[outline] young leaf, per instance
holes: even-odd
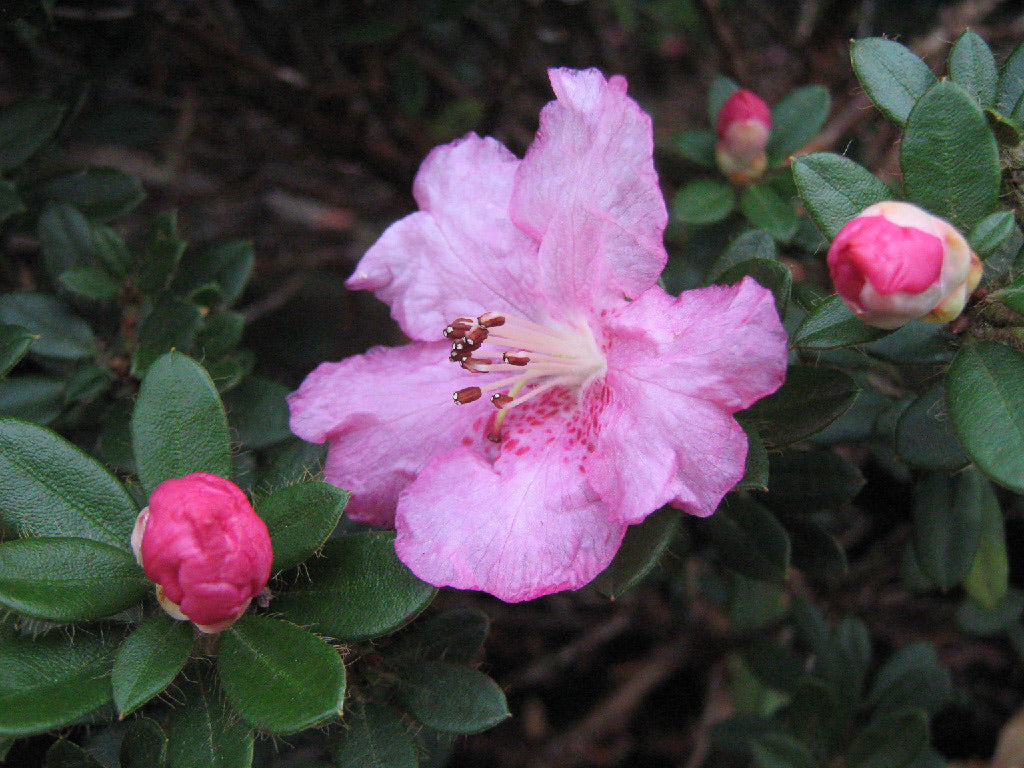
[[[976,100],[956,84],[944,80],[937,83],[922,96],[908,118],[900,153],[900,163],[908,196],[911,201],[947,219],[964,231],[968,231],[993,211],[998,199],[1001,177],[999,154],[996,141]]]
[[[665,507],[648,516],[642,523],[629,527],[621,546],[610,564],[592,583],[602,593],[613,599],[621,596],[642,580],[660,560],[678,532],[681,515],[680,510]]]
[[[883,38],[869,38],[851,41],[851,58],[854,70],[866,92],[878,109],[890,119],[902,125],[907,119],[917,100],[936,82],[936,78],[924,61],[903,45]]]
[[[919,396],[902,412],[896,425],[895,436],[895,451],[909,465],[923,469],[955,471],[967,465],[970,460],[964,451],[954,432],[952,422],[947,412],[945,385],[941,383]]]
[[[914,539],[918,562],[927,576],[943,591],[951,589],[962,581],[975,558],[981,535],[982,508],[990,491],[988,481],[976,471],[967,470],[953,475],[938,473],[927,475],[916,485],[913,511],[914,527]]]
[[[180,672],[188,658],[194,643],[194,632],[190,622],[176,621],[163,612],[146,621],[124,640],[116,655],[111,679],[114,700],[119,716],[123,718],[164,690]]]
[[[256,511],[267,525],[273,548],[273,573],[298,565],[312,555],[326,540],[335,527],[350,496],[348,492],[324,482],[310,481],[283,488],[256,504]]]
[[[858,319],[838,295],[834,295],[816,305],[807,315],[795,331],[792,341],[793,345],[802,349],[820,351],[870,342],[886,335],[892,331],[871,326]]]
[[[764,230],[781,242],[788,242],[792,238],[797,226],[797,217],[792,204],[769,186],[761,184],[748,187],[740,196],[740,207],[744,215],[751,224]]]
[[[981,502],[981,533],[976,555],[964,583],[965,590],[975,601],[988,610],[996,609],[1007,593],[1009,568],[1006,538],[1002,513],[997,499],[990,485],[985,482]]]
[[[139,717],[132,720],[121,744],[119,755],[120,768],[161,768],[165,765],[168,745],[167,737],[162,728],[153,720],[147,717]]]
[[[792,168],[795,183],[811,217],[827,238],[833,239],[842,227],[869,206],[890,198],[891,194],[885,184],[877,177],[850,159],[831,153],[819,152],[795,159]]]
[[[827,118],[831,107],[831,99],[827,89],[819,85],[799,87],[790,93],[771,110],[772,127],[768,145],[766,149],[770,165],[776,165],[783,162],[793,153],[805,146],[819,131]]]
[[[142,597],[149,585],[132,554],[104,543],[81,538],[32,538],[8,541],[0,545],[0,603],[22,615],[58,622],[89,621],[114,614],[138,602]]]
[[[1,419],[0,424],[0,524],[23,537],[58,536],[91,539],[130,551],[129,539],[138,511],[123,487],[98,463],[49,430],[17,420]]]
[[[170,352],[157,360],[150,368],[142,383],[132,421],[135,458],[140,480],[147,494],[166,479],[175,478],[199,471],[229,477],[231,472],[230,440],[224,408],[209,376],[196,362],[177,352]]]
[[[50,100],[30,98],[0,110],[0,173],[5,173],[19,166],[31,157],[56,131],[65,113],[65,106]]]
[[[403,669],[398,690],[399,699],[412,716],[424,725],[446,733],[465,734],[479,732],[495,725],[510,716],[504,694],[492,680],[481,672],[464,666],[440,662],[427,661]]]
[[[394,532],[367,532],[347,535],[327,541],[321,556],[307,562],[308,576],[300,576],[297,583],[275,594],[274,608],[290,621],[343,641],[355,641],[384,635],[407,623],[430,603],[437,590],[416,578],[394,553]]]
[[[132,360],[131,374],[139,378],[143,377],[153,363],[161,356],[175,349],[186,351],[190,349],[202,321],[202,314],[199,307],[192,303],[164,294],[155,302],[140,324],[138,332],[138,345]]]
[[[773,445],[785,445],[806,438],[825,428],[849,408],[858,393],[858,388],[850,377],[838,370],[804,365],[792,365],[788,371],[786,382],[773,394],[757,402],[743,413],[750,419],[766,442]]]
[[[218,668],[222,685],[233,708],[250,723],[276,734],[292,733],[317,724],[329,718],[340,715],[346,686],[345,667],[337,651],[320,638],[303,629],[279,620],[250,614],[242,617],[221,634],[218,656]]]
[[[708,178],[691,181],[678,191],[673,200],[672,209],[672,216],[675,221],[685,224],[702,225],[712,224],[723,220],[730,214],[735,206],[735,193],[732,187],[722,181]]]
[[[974,31],[967,29],[961,34],[950,51],[948,67],[952,80],[977,99],[982,107],[992,107],[996,104],[998,73],[992,51],[981,37]]]
[[[168,726],[168,745],[167,762],[168,768],[251,768],[253,757],[253,732],[225,704],[222,697],[210,681],[201,680],[193,683],[181,683],[171,711]]]
[[[91,356],[95,353],[97,345],[91,328],[83,319],[70,313],[64,304],[52,296],[29,292],[16,292],[0,295],[0,322],[22,326],[36,337],[31,350],[34,355],[63,360],[76,360]]]
[[[19,325],[11,324],[0,324],[0,377],[5,376],[24,356],[36,338],[31,332]]]

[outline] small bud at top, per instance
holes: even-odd
[[[751,91],[741,89],[733,93],[723,105],[718,115],[717,128],[716,158],[719,168],[730,181],[737,184],[747,184],[761,177],[767,166],[766,148],[771,130],[771,113],[766,103]]]

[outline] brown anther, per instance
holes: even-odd
[[[480,387],[466,387],[455,392],[453,395],[454,402],[458,404],[466,404],[474,401],[480,398],[482,394]]]
[[[516,352],[507,352],[503,353],[503,361],[508,364],[515,366],[526,366],[530,361],[530,359],[525,352],[525,351],[521,350]]]
[[[485,328],[497,327],[505,324],[506,318],[501,314],[494,312],[487,312],[476,318],[479,325]]]
[[[488,331],[482,327],[476,327],[466,333],[463,341],[469,348],[476,348],[486,340],[488,336]]]
[[[502,409],[508,406],[513,401],[513,397],[503,393],[494,393],[490,399],[491,403],[497,408]]]
[[[490,366],[493,362],[493,360],[486,358],[477,358],[469,357],[460,361],[461,367],[469,371],[476,373],[481,373],[486,372],[485,366]]]
[[[471,318],[460,317],[453,321],[443,331],[444,338],[455,339],[459,339],[464,337],[468,331],[476,327],[476,322]]]
[[[469,358],[472,353],[470,349],[465,349],[461,344],[454,344],[449,356],[449,361],[462,363],[461,362]]]

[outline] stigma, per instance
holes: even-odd
[[[471,373],[503,373],[508,374],[475,386],[469,386],[454,392],[453,397],[456,404],[466,404],[486,396],[499,411],[489,435],[492,440],[500,440],[500,426],[506,412],[557,387],[564,387],[579,391],[606,370],[606,361],[589,325],[584,321],[541,324],[506,314],[488,312],[476,318],[458,317],[444,328],[443,335],[453,342],[449,359]]]

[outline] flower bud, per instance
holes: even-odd
[[[151,494],[148,506],[139,514],[131,539],[136,558],[150,580],[156,583],[157,598],[164,610],[175,619],[193,621],[201,632],[212,633],[222,631],[236,620],[247,608],[252,598],[262,591],[269,578],[272,559],[271,541],[265,523],[254,511],[245,494],[231,481],[206,473],[195,473],[163,482]]]
[[[923,319],[935,322],[950,322],[962,312],[969,296],[981,280],[982,264],[961,234],[948,222],[906,202],[888,201],[870,206],[843,227],[832,242],[827,259],[833,282],[842,299],[862,321],[881,328],[897,328],[914,319]]]
[[[760,97],[748,90],[737,90],[724,103],[718,115],[716,157],[719,168],[730,181],[737,184],[746,184],[758,179],[764,172],[767,165],[766,151],[771,125],[771,115],[768,106]]]

